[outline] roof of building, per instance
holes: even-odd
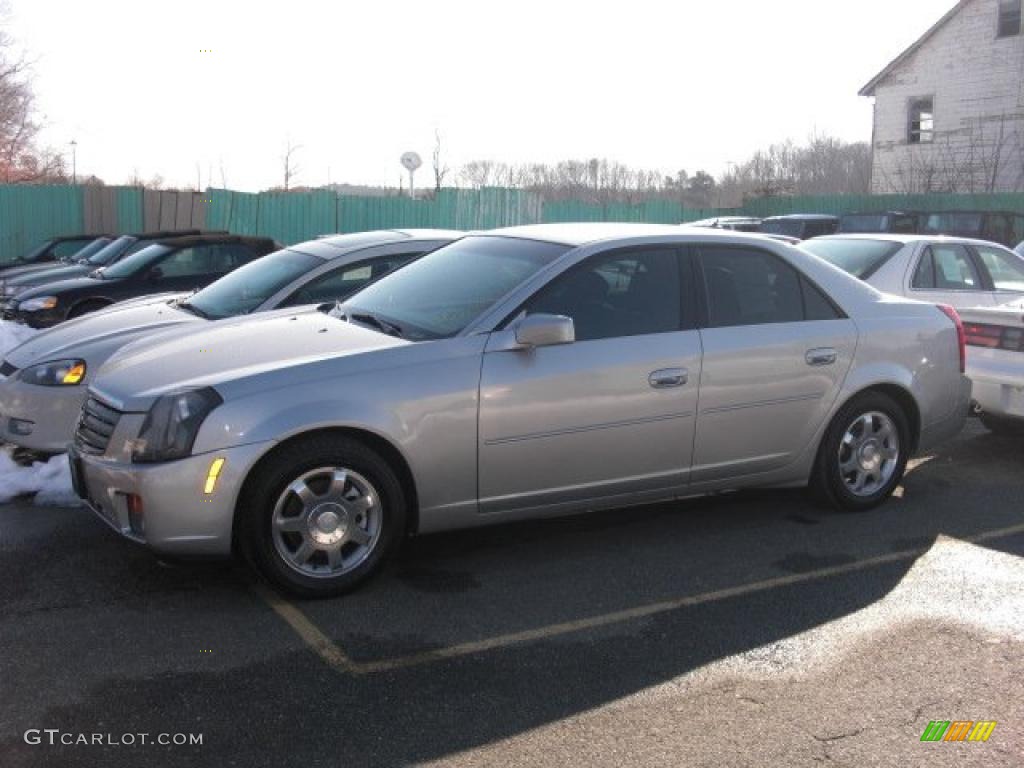
[[[858,93],[862,96],[873,96],[878,84],[914,54],[967,4],[973,0],[961,0],[944,15],[917,40],[894,59],[881,71],[872,78]]]

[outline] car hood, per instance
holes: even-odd
[[[20,276],[58,268],[62,265],[54,262],[46,262],[39,264],[30,264],[9,266],[0,268],[0,279],[7,280],[11,280]]]
[[[180,325],[204,321],[192,314],[177,308],[174,303],[165,299],[142,304],[134,302],[127,306],[113,305],[108,309],[71,320],[37,334],[7,354],[6,360],[20,369],[36,363],[67,358],[82,358],[90,365],[96,365],[104,361],[111,352],[143,335]],[[102,359],[94,359],[90,352],[103,349]]]
[[[78,277],[70,279],[59,280],[34,286],[16,295],[14,299],[18,302],[22,302],[32,298],[43,296],[57,295],[82,289],[86,290],[99,287],[105,284],[112,285],[120,281],[114,280],[103,280],[87,277]]]
[[[80,265],[58,265],[48,264],[22,272],[13,277],[5,275],[4,278],[8,284],[33,286],[44,283],[49,283],[60,280],[65,280],[86,275],[93,271],[95,267]]]
[[[316,311],[292,310],[205,323],[198,333],[189,328],[168,331],[153,339],[143,339],[119,350],[99,372],[92,387],[119,410],[140,412],[147,410],[159,395],[183,388],[214,386],[271,372],[290,374],[296,367],[377,350],[407,345],[411,343]]]

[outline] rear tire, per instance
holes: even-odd
[[[397,474],[383,458],[359,441],[338,435],[321,435],[295,441],[255,468],[239,503],[237,542],[242,554],[257,571],[280,590],[299,597],[332,597],[349,591],[376,572],[398,545],[406,528],[407,501]]]
[[[984,427],[996,435],[1007,437],[1020,437],[1024,436],[1024,420],[1013,419],[1009,418],[990,415],[982,413],[979,418]]]
[[[903,478],[911,444],[911,434],[908,420],[902,408],[891,398],[881,392],[868,392],[854,398],[840,409],[830,424],[821,443],[809,485],[811,492],[817,500],[841,511],[865,511],[878,506],[888,498]]]

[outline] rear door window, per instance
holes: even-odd
[[[765,251],[737,248],[716,248],[706,247],[699,250],[708,307],[708,328],[799,322],[804,320],[804,299],[800,276],[797,271],[778,257]]]
[[[945,291],[954,290],[982,290],[982,282],[968,251],[964,246],[953,244],[927,246],[921,257],[913,278],[912,287],[916,289]]]

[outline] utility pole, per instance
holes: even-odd
[[[73,178],[73,184],[77,184],[77,177],[76,156],[77,140],[72,139],[70,143],[72,154]]]

